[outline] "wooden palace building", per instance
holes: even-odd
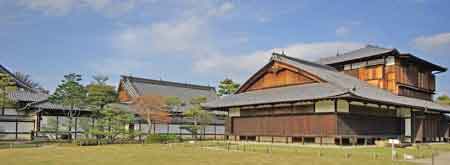
[[[205,103],[204,107],[210,110],[228,111],[229,117],[226,123],[226,133],[230,139],[273,142],[302,143],[308,142],[340,144],[364,144],[373,143],[378,139],[397,138],[407,142],[427,142],[448,140],[449,134],[449,121],[446,113],[450,113],[450,107],[438,104],[431,100],[435,91],[435,75],[448,69],[431,63],[410,54],[401,53],[395,49],[387,49],[369,45],[357,50],[312,62],[299,59],[282,54],[274,53],[269,62],[246,81],[235,94]]]
[[[0,104],[1,111],[0,114],[0,141],[5,140],[11,140],[15,141],[26,140],[31,140],[37,136],[44,136],[50,139],[67,138],[71,136],[74,138],[81,135],[85,130],[78,124],[82,120],[90,120],[88,117],[91,111],[79,109],[74,121],[75,125],[70,131],[65,123],[69,121],[66,116],[67,111],[71,108],[60,105],[51,103],[48,101],[49,94],[39,89],[33,88],[20,80],[6,68],[0,65],[0,73],[9,77],[11,81],[11,85],[4,89],[6,91],[0,91],[5,99],[12,103],[6,104],[4,103]]]
[[[123,76],[119,83],[118,96],[121,103],[124,109],[127,109],[132,112],[135,112],[130,105],[134,98],[141,96],[151,96],[174,97],[179,98],[182,102],[181,106],[177,108],[169,109],[169,113],[171,117],[170,123],[153,123],[151,128],[149,126],[144,119],[138,118],[132,126],[135,129],[146,133],[149,129],[153,129],[150,131],[157,133],[169,133],[181,136],[192,136],[192,133],[185,129],[188,126],[193,124],[193,120],[186,117],[183,113],[193,106],[189,104],[192,98],[199,97],[205,97],[208,101],[217,99],[218,97],[214,87],[199,85],[175,82],[142,78],[129,76]],[[213,111],[214,117],[210,123],[204,129],[199,132],[207,138],[223,138],[225,130],[224,125],[225,113],[221,111]]]

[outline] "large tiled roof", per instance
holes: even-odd
[[[218,98],[214,87],[182,83],[166,81],[149,79],[140,78],[128,76],[122,76],[122,82],[125,88],[129,94],[134,95],[133,97],[139,96],[150,95],[156,95],[166,97],[173,97],[171,96],[177,97],[182,100],[186,104],[183,106],[177,111],[184,111],[190,107],[189,102],[192,98],[200,96],[204,96],[209,100],[214,100]]]
[[[4,73],[7,74],[12,77],[12,78],[20,88],[20,90],[10,91],[7,93],[7,97],[11,100],[17,102],[24,102],[27,106],[24,108],[38,110],[36,109],[55,110],[67,110],[71,108],[49,102],[48,100],[49,94],[44,93],[40,90],[32,88],[15,77],[16,76],[7,69],[1,65],[0,66],[0,73]],[[76,109],[79,110],[81,109]]]
[[[303,100],[312,100],[326,98],[334,97],[342,94],[346,92],[340,88],[335,88],[332,84],[328,83],[314,83],[302,85],[290,86],[275,88],[271,88],[263,90],[258,90],[246,92],[241,93],[233,95],[225,96],[219,99],[220,100],[213,101],[203,104],[205,108],[228,107],[236,106],[249,105],[253,105],[269,103],[276,103],[291,102]]]
[[[28,105],[31,107],[31,108],[39,110],[56,110],[60,111],[71,110],[71,108],[70,107],[52,103],[47,100],[42,100],[44,101],[34,102]],[[88,109],[75,108],[72,110],[81,111],[91,111]]]
[[[14,91],[8,92],[8,98],[16,102],[24,102],[27,104],[26,107],[28,109],[32,109],[37,110],[41,109],[41,110],[45,109],[46,110],[68,110],[71,108],[57,104],[52,103],[48,101],[48,99],[49,95],[45,93],[41,93],[28,91],[24,91],[16,90],[18,91]],[[80,110],[78,107],[76,110]]]
[[[296,101],[311,100],[325,98],[332,98],[344,95],[360,98],[368,100],[387,103],[401,106],[450,112],[450,107],[442,105],[429,101],[395,95],[385,90],[373,86],[352,76],[342,73],[328,66],[295,58],[283,55],[275,54],[270,60],[285,63],[298,68],[317,76],[327,82],[277,88],[255,91],[246,92],[221,98],[221,99],[202,104],[209,109],[217,108],[270,103],[276,103]]]
[[[32,102],[33,102],[45,100],[49,97],[49,95],[44,93],[39,93],[27,91],[23,91],[17,90],[18,91],[14,91],[8,92],[8,98],[14,101]]]
[[[338,63],[345,62],[353,60],[361,59],[378,55],[386,54],[392,52],[396,51],[396,49],[392,49],[377,47],[378,46],[367,45],[366,47],[351,51],[343,54],[339,54],[335,56],[327,57],[320,59],[319,59],[318,63],[325,64],[325,65]]]

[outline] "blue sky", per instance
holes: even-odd
[[[271,52],[285,50],[288,55],[309,60],[313,60],[362,47],[369,44],[398,49],[402,52],[408,52],[443,66],[450,67],[450,0],[428,0],[344,1],[306,1],[216,0],[63,0],[0,0],[0,63],[13,71],[29,73],[35,81],[39,82],[49,89],[54,89],[64,74],[75,72],[83,75],[86,83],[90,81],[93,74],[104,74],[110,76],[112,84],[116,86],[121,74],[215,86],[219,80],[229,77],[241,82],[267,62]],[[438,90],[450,94],[450,73],[438,74]]]

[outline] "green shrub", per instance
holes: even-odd
[[[145,140],[145,143],[172,143],[177,142],[179,141],[176,135],[174,134],[150,134],[152,135],[148,135]]]
[[[80,146],[89,146],[98,145],[98,143],[97,139],[76,139],[78,140],[74,140],[73,143]]]
[[[162,134],[161,137],[161,139],[163,143],[173,143],[178,142],[177,136],[174,134]]]

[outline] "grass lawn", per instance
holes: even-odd
[[[268,147],[265,145],[244,145],[232,145],[229,152],[227,146],[222,143],[210,143],[194,144],[176,144],[172,145],[152,144],[130,144],[81,147],[73,145],[49,145],[37,148],[0,149],[0,156],[1,164],[10,165],[23,165],[27,164],[40,165],[58,165],[62,164],[73,165],[103,164],[112,165],[145,165],[151,164],[160,165],[193,165],[212,164],[216,165],[243,164],[252,164],[303,165],[334,164],[357,165],[362,164],[366,165],[385,164],[410,164],[403,161],[392,162],[390,159],[390,148],[317,148],[286,146],[278,146]],[[433,150],[440,151],[450,151],[450,145],[446,144],[429,146],[418,149],[400,149],[399,153],[411,153],[417,155],[421,154],[425,156]]]

